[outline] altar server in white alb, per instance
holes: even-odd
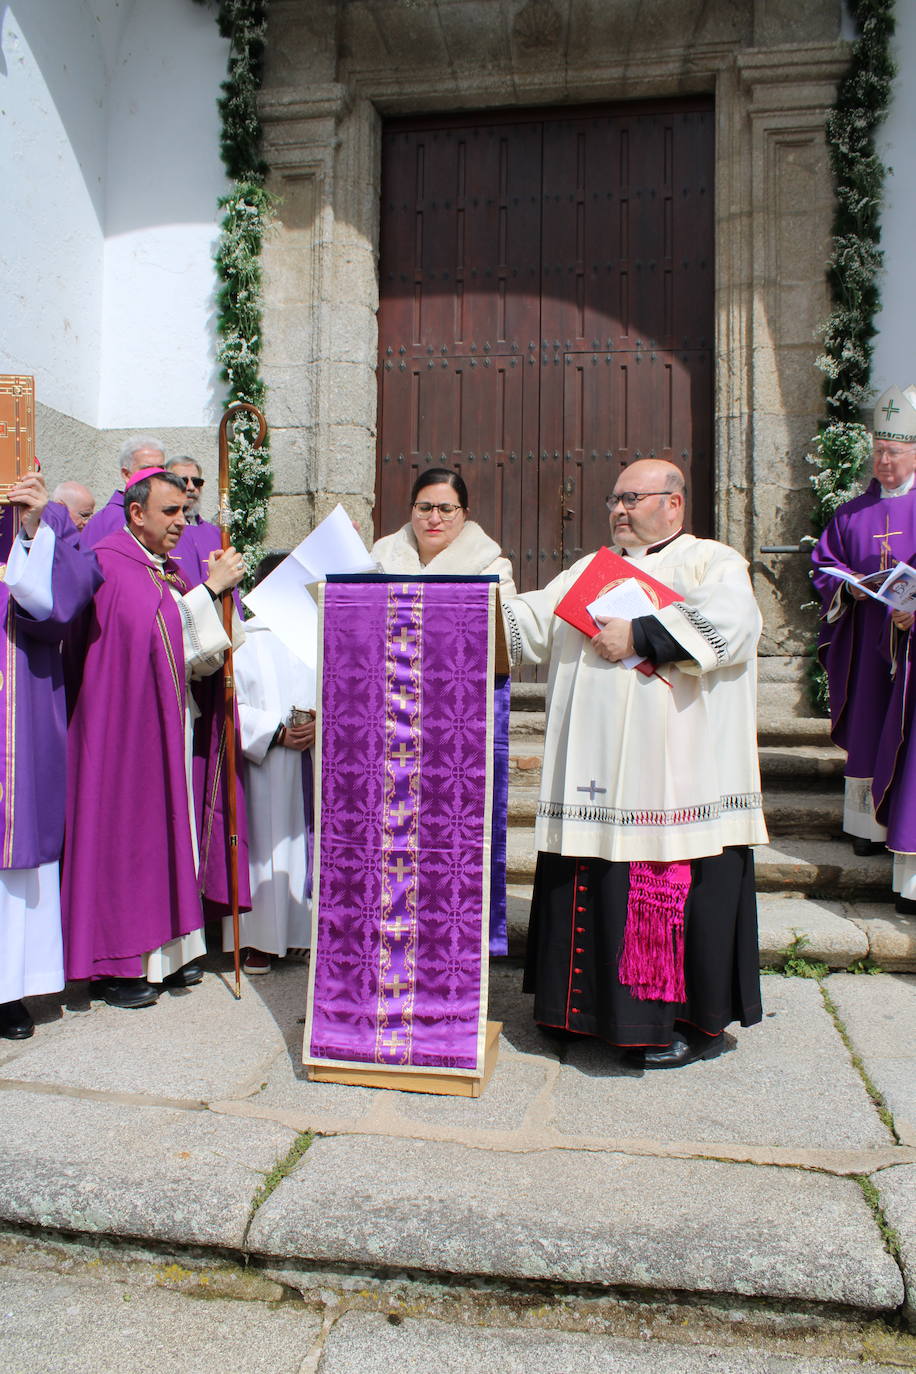
[[[244,780],[247,803],[251,911],[241,914],[242,969],[250,975],[270,972],[272,956],[297,955],[309,945],[311,912],[311,850],[313,838],[313,775],[311,750],[315,737],[314,712],[308,709],[314,698],[314,673],[257,617],[245,623],[246,641],[233,657],[244,761]],[[254,578],[256,585],[284,560],[282,554],[271,554],[261,560]],[[223,928],[224,950],[233,949],[231,919],[225,918]]]
[[[735,1020],[749,1027],[761,1018],[752,845],[766,842],[756,747],[756,649],[762,624],[743,557],[720,542],[695,538],[683,530],[685,491],[681,471],[667,462],[641,459],[623,470],[608,501],[613,549],[678,595],[673,603],[632,621],[613,618],[591,639],[554,614],[555,607],[591,561],[586,557],[545,587],[504,602],[507,634],[514,663],[549,663],[545,756],[536,826],[538,855],[524,987],[535,995],[534,1020],[558,1034],[595,1036],[628,1049],[639,1068],[674,1068],[718,1055],[725,1046],[724,1028]],[[633,653],[659,668],[650,677],[622,664]]]

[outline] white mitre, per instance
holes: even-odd
[[[892,385],[885,391],[876,403],[873,414],[873,439],[909,443],[916,443],[916,386],[910,385],[904,390]]]

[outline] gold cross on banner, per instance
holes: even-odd
[[[406,712],[415,699],[412,695],[408,694],[406,687],[401,687],[395,695],[394,699],[399,709]]]
[[[403,825],[406,817],[410,809],[408,805],[405,801],[401,800],[393,811],[392,818],[398,825]]]
[[[397,861],[394,865],[395,875],[396,881],[400,882],[404,880],[405,873],[410,871],[410,865],[405,863],[404,855],[398,855]]]
[[[409,929],[409,925],[405,922],[401,916],[398,916],[392,926],[390,923],[387,928],[389,934],[393,935],[395,939],[399,941],[402,937]]]
[[[388,1038],[382,1042],[383,1046],[393,1054],[402,1047],[400,1043],[398,1030],[392,1030],[389,1034]]]
[[[403,654],[408,653],[411,647],[410,634],[408,627],[404,626],[401,630],[398,639],[398,646]]]
[[[895,531],[891,532],[889,529],[889,514],[886,514],[886,527],[883,534],[874,534],[873,538],[882,540],[880,570],[885,571],[889,568],[892,555],[890,544],[891,537],[898,535],[902,535],[903,531]]]
[[[385,990],[391,992],[395,998],[399,998],[407,991],[410,986],[408,982],[402,982],[399,975],[395,975],[394,979],[385,983]]]
[[[402,741],[397,750],[392,752],[392,757],[402,768],[414,759],[414,752],[408,749],[407,744]]]

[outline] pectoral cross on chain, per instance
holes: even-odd
[[[577,792],[588,792],[590,801],[594,802],[597,794],[606,794],[607,788],[599,787],[593,778],[587,786],[581,786],[576,788]]]
[[[890,562],[892,555],[892,551],[890,545],[890,539],[894,536],[903,534],[902,530],[890,532],[889,527],[889,512],[886,516],[886,527],[883,534],[875,534],[873,538],[882,540],[880,548],[881,552],[880,571],[886,571],[890,566]]]

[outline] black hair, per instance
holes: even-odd
[[[419,492],[430,485],[447,484],[454,490],[458,499],[458,503],[465,512],[469,505],[468,492],[464,479],[460,474],[446,468],[439,467],[428,469],[417,477],[411,489],[410,502],[411,508],[416,501]]]
[[[129,513],[131,505],[136,504],[145,512],[152,489],[152,483],[158,481],[174,487],[180,495],[183,504],[186,490],[184,480],[168,470],[154,473],[135,482],[125,490],[124,499],[125,518],[129,524]]]
[[[288,555],[288,551],[273,551],[264,555],[257,565],[253,577],[253,586],[258,585],[284,561]]]

